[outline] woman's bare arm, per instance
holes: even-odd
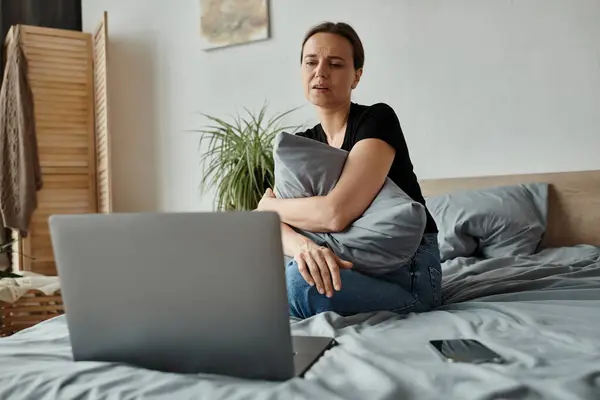
[[[352,268],[352,263],[341,259],[332,252],[329,248],[320,246],[315,243],[311,240],[295,231],[287,224],[281,223],[282,238],[285,255],[293,257],[296,260],[299,272],[310,286],[316,286],[318,292],[329,297],[333,296],[334,291],[338,291],[342,289],[342,284],[340,274],[340,268],[347,269]]]
[[[282,222],[281,225],[281,234],[282,238],[283,250],[285,255],[290,257],[294,257],[304,248],[309,244],[314,243],[308,238],[304,236],[297,232],[288,225]]]

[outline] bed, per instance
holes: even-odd
[[[549,183],[543,238],[532,254],[500,254],[447,257],[443,263],[443,306],[432,312],[402,316],[382,312],[346,317],[327,313],[305,320],[291,320],[293,334],[332,335],[341,344],[325,354],[304,377],[281,383],[255,382],[205,375],[186,376],[148,371],[124,365],[72,362],[65,316],[54,318],[0,340],[0,399],[92,399],[103,398],[136,399],[197,399],[431,399],[600,399],[600,171],[546,174],[427,180],[420,182],[428,200],[448,194],[538,182]],[[443,362],[428,345],[429,339],[476,338],[508,359],[507,365],[475,365]],[[437,224],[450,224],[442,218]]]

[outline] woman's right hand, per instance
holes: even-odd
[[[341,259],[331,250],[326,247],[320,246],[311,241],[306,241],[296,252],[294,258],[298,266],[299,271],[307,283],[311,286],[316,286],[319,293],[324,294],[328,297],[333,297],[333,290],[339,291],[342,287],[339,269],[348,269],[352,268],[352,263]]]

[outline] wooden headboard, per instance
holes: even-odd
[[[588,171],[511,175],[423,180],[419,181],[425,197],[453,192],[458,190],[473,189],[533,182],[544,182],[550,184],[549,197],[548,228],[542,246],[549,247],[570,246],[580,244],[590,244],[600,246],[600,170]]]

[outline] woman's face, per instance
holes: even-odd
[[[353,50],[349,41],[341,36],[329,33],[319,33],[312,36],[304,45],[302,61],[302,79],[305,95],[308,101],[317,106],[324,107],[335,107],[349,102],[351,98],[351,91],[357,86],[363,69],[355,70],[353,62]]]

